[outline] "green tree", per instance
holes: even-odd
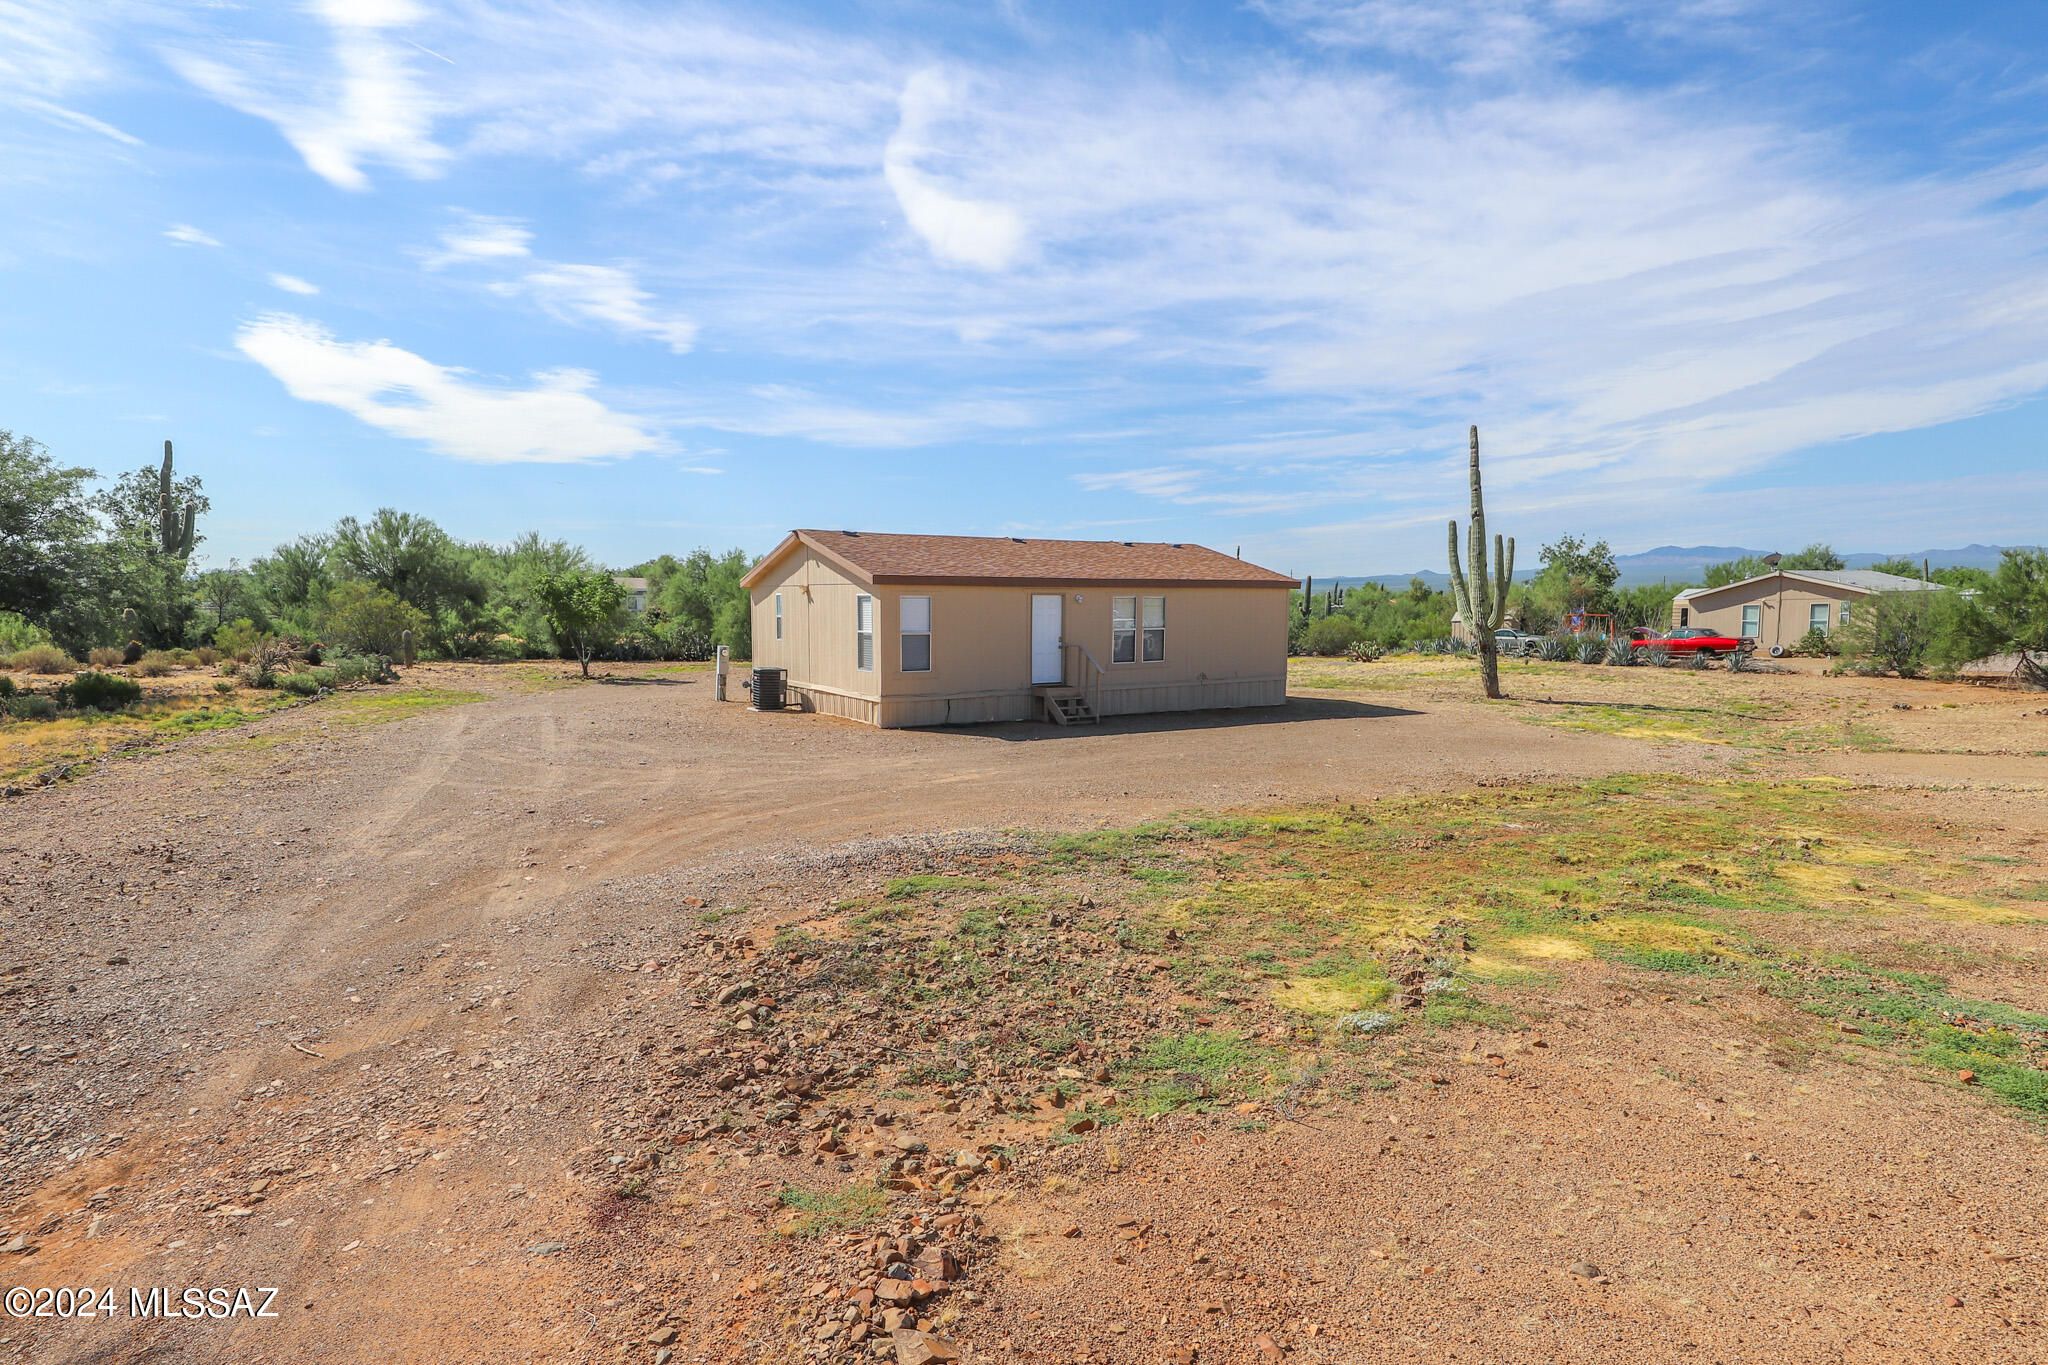
[[[476,612],[488,605],[488,587],[477,570],[475,556],[456,543],[435,522],[422,516],[382,507],[366,524],[346,516],[335,524],[330,560],[341,577],[364,579],[424,612],[436,647],[445,649],[459,637],[473,637],[477,632]]]
[[[1949,628],[1948,620],[1954,605],[1952,593],[1919,589],[1878,592],[1855,604],[1851,617],[1825,638],[1824,646],[1840,655],[1841,667],[1896,672],[1902,677],[1918,677],[1926,668],[1938,640]]]
[[[1998,654],[2017,654],[2016,674],[2031,686],[2048,687],[2048,550],[2007,549],[1985,587],[1960,604],[1934,655],[1940,663],[1951,666]]]
[[[1565,534],[1554,544],[1543,546],[1540,553],[1541,567],[1533,583],[1553,590],[1565,611],[1607,612],[1611,609],[1614,586],[1621,575],[1613,554],[1605,539],[1588,544],[1578,536]]]
[[[1815,542],[1792,554],[1782,556],[1779,568],[1783,570],[1802,570],[1839,571],[1846,568],[1845,561],[1826,543]]]
[[[600,570],[545,572],[535,580],[533,591],[556,638],[566,643],[578,659],[583,677],[589,677],[588,664],[592,654],[612,637],[617,628],[617,618],[626,596],[626,589],[610,574]]]
[[[1869,570],[1896,576],[1918,579],[1922,577],[1922,566],[1921,562],[1901,557],[1893,557],[1879,560],[1867,566]]]
[[[1671,619],[1671,604],[1682,584],[1660,582],[1653,584],[1637,584],[1615,590],[1612,611],[1619,628],[1644,627],[1661,630],[1669,626]]]
[[[1781,555],[1777,569],[1789,571],[1837,571],[1845,568],[1845,562],[1827,543],[1815,542],[1794,553]],[[1713,588],[1760,576],[1772,570],[1762,556],[1745,556],[1736,560],[1707,566],[1704,572],[1704,585]]]
[[[58,466],[39,443],[0,429],[0,610],[11,611],[52,632],[64,646],[80,652],[99,640],[67,637],[67,625],[75,631],[83,622],[65,619],[64,604],[73,595],[93,590],[101,576],[98,530],[84,486],[95,476],[88,468]]]
[[[262,617],[307,635],[318,633],[318,619],[335,580],[328,564],[334,538],[326,533],[304,534],[252,562],[248,571],[249,595],[260,604]]]
[[[213,630],[217,632],[237,609],[248,588],[248,573],[239,566],[239,561],[231,559],[228,568],[207,571],[197,576],[195,588],[202,607],[213,616]]]
[[[127,472],[93,498],[93,506],[107,522],[105,574],[113,591],[109,606],[116,616],[133,609],[136,635],[146,644],[171,648],[185,644],[198,612],[197,592],[188,571],[190,552],[206,539],[195,532],[188,538],[183,534],[185,522],[205,515],[211,507],[198,476],[166,477],[166,464],[152,464]],[[178,527],[167,545],[166,524]]]
[[[397,656],[403,652],[403,634],[409,630],[417,636],[428,624],[424,613],[392,593],[361,579],[338,584],[326,596],[320,629],[326,643],[344,652]]]

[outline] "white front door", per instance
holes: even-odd
[[[1031,600],[1031,680],[1033,684],[1056,684],[1064,681],[1060,645],[1063,617],[1063,597],[1057,594],[1034,594]]]

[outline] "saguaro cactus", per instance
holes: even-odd
[[[1460,563],[1457,520],[1449,521],[1448,540],[1450,570],[1457,607],[1468,628],[1479,655],[1483,687],[1487,698],[1500,698],[1497,646],[1494,633],[1503,623],[1513,568],[1514,540],[1494,536],[1495,575],[1489,578],[1485,523],[1481,481],[1478,428],[1470,428],[1470,483],[1471,515],[1467,541],[1468,572]]]
[[[159,527],[161,548],[166,557],[189,558],[193,547],[196,509],[193,504],[186,504],[181,519],[174,505],[173,461],[172,442],[167,439],[164,443],[164,453],[159,476],[160,510]]]

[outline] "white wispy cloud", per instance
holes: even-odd
[[[629,337],[647,337],[662,342],[678,355],[689,352],[699,329],[690,319],[652,308],[653,296],[639,286],[633,274],[622,268],[604,265],[551,263],[493,287],[501,293],[530,295],[547,313],[567,322],[599,325]]]
[[[433,124],[443,104],[415,67],[420,50],[400,32],[424,20],[425,12],[410,0],[313,0],[308,9],[327,27],[328,50],[318,58],[292,47],[248,42],[225,44],[227,56],[185,45],[166,48],[165,58],[180,75],[225,104],[275,125],[313,172],[342,190],[363,191],[371,186],[366,164],[384,164],[418,179],[440,174],[451,154],[433,138]]]
[[[437,248],[416,253],[425,267],[436,271],[458,266],[502,267],[532,259],[532,265],[511,276],[490,281],[486,287],[502,297],[530,299],[553,318],[578,325],[595,325],[625,337],[658,340],[679,355],[690,351],[698,331],[696,323],[682,314],[655,306],[655,296],[643,288],[632,271],[623,266],[533,260],[534,233],[520,219],[465,213],[457,223],[439,233]]]
[[[476,263],[497,263],[529,257],[533,234],[520,219],[464,213],[458,222],[438,233],[438,249],[419,253],[425,268],[438,270],[449,266]]]
[[[312,55],[241,41],[177,43],[220,69],[180,66],[203,86],[280,124],[328,179],[358,186],[377,165],[427,175],[467,160],[509,167],[583,208],[602,200],[602,248],[548,250],[604,264],[539,260],[527,219],[463,219],[423,261],[570,321],[680,349],[716,334],[729,385],[663,400],[676,421],[861,446],[922,445],[994,430],[1038,431],[1040,453],[1094,431],[1079,495],[1203,514],[1322,519],[1334,503],[1402,533],[1452,509],[1465,421],[1487,430],[1490,486],[1505,505],[1580,510],[1709,489],[1814,445],[1951,421],[2043,392],[2040,336],[2048,333],[2048,215],[2039,137],[1976,135],[1961,76],[1913,157],[1881,155],[1801,78],[1830,53],[1779,41],[1799,16],[1744,0],[1260,0],[1270,32],[1193,55],[1134,25],[1090,46],[957,43],[865,22],[856,33],[753,9],[639,7],[606,0],[448,0],[429,17],[381,3],[352,25],[328,17]],[[1684,45],[1712,40],[1742,65],[1687,65]],[[350,69],[375,117],[346,120]]]
[[[210,234],[194,226],[187,224],[173,224],[166,228],[163,235],[167,238],[182,245],[219,247],[223,244]]]
[[[613,410],[591,393],[597,377],[584,370],[562,369],[533,374],[525,387],[489,384],[460,369],[437,364],[387,341],[344,342],[317,323],[289,313],[267,313],[244,324],[237,333],[236,347],[275,376],[296,399],[333,406],[382,431],[419,442],[449,458],[480,463],[576,463],[665,451],[669,446],[642,418]]]
[[[1006,269],[1017,260],[1025,245],[1025,225],[1021,215],[1008,205],[966,198],[943,187],[938,177],[924,169],[923,162],[933,154],[934,127],[955,98],[942,71],[927,70],[916,73],[906,82],[899,100],[900,124],[883,151],[883,172],[908,222],[939,260],[994,271]]]
[[[315,295],[320,292],[319,287],[299,277],[282,273],[272,273],[268,278],[273,287],[288,292],[305,296]]]

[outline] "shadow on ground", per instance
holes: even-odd
[[[1394,718],[1423,714],[1413,710],[1324,697],[1291,697],[1283,706],[1235,708],[1106,717],[1095,725],[1061,726],[1047,721],[1001,722],[988,724],[915,727],[931,733],[954,733],[964,737],[991,738],[1014,742],[1102,735],[1142,734],[1239,728],[1305,722]]]

